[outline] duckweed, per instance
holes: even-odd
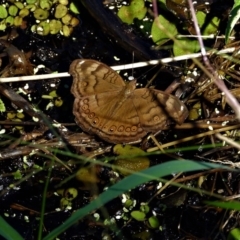
[[[14,25],[17,26],[21,26],[22,25],[22,21],[23,21],[22,17],[18,16],[17,15],[14,19]]]
[[[70,201],[76,198],[78,194],[78,190],[74,188],[68,188],[64,193],[66,199]]]
[[[26,3],[29,4],[34,4],[38,1],[36,0],[26,0]]]
[[[34,13],[34,17],[38,20],[44,20],[48,18],[49,16],[49,12],[46,10],[44,10],[40,8],[39,8],[35,10]]]
[[[62,106],[63,102],[64,101],[60,98],[62,97],[59,97],[55,99],[54,104],[57,108],[58,107]]]
[[[146,214],[140,211],[132,211],[131,213],[131,217],[136,220],[139,221],[144,221],[146,216]]]
[[[67,14],[68,10],[66,6],[64,5],[60,4],[56,7],[55,14],[55,18],[59,19],[63,17]]]
[[[7,24],[5,20],[4,20],[0,22],[0,31],[4,31],[7,27]]]
[[[73,13],[77,14],[81,14],[80,13],[76,5],[74,5],[76,4],[72,2],[71,4],[70,2],[70,9]]]
[[[118,13],[118,17],[125,23],[130,24],[132,24],[135,18],[139,19],[139,20],[143,19],[147,12],[147,8],[145,6],[145,2],[142,0],[132,0],[130,5],[128,6],[123,6],[119,9]]]
[[[14,2],[15,6],[20,9],[23,9],[24,7],[23,3],[21,2]]]
[[[8,15],[7,11],[4,6],[0,6],[0,18],[3,19],[7,17]]]
[[[18,112],[16,115],[17,118],[22,119],[26,116],[21,112]]]
[[[14,17],[12,16],[8,16],[6,19],[5,23],[7,23],[5,24],[10,26],[13,25],[14,21]]]
[[[49,22],[50,32],[52,34],[56,34],[62,29],[62,25],[61,21],[57,20],[52,20]]]
[[[0,6],[0,30],[4,31],[7,27],[14,26],[20,27],[23,23],[23,17],[25,22],[29,23],[34,21],[28,21],[28,18],[35,17],[36,23],[30,26],[31,31],[35,33],[40,35],[45,36],[49,34],[57,34],[59,33],[66,37],[69,37],[73,31],[74,27],[75,27],[79,24],[79,20],[73,14],[79,14],[79,12],[75,5],[67,0],[19,0],[21,1],[14,0],[10,0],[5,4]]]
[[[151,228],[158,228],[160,224],[158,218],[155,216],[151,216],[148,220],[149,224]]]
[[[74,29],[70,26],[64,25],[62,31],[63,31],[63,35],[67,37],[70,36],[73,30]]]
[[[68,5],[69,4],[68,0],[59,0],[59,3],[63,5]]]
[[[45,10],[50,10],[52,6],[52,2],[48,0],[40,0],[40,7]]]
[[[76,179],[82,182],[87,183],[96,184],[100,181],[98,177],[96,175],[95,169],[90,167],[83,167],[79,169],[76,174]]]
[[[69,24],[72,18],[72,15],[70,14],[66,14],[62,19],[63,24],[67,24],[65,25]]]
[[[46,21],[42,21],[44,22],[40,22],[35,31],[40,35],[44,36],[48,35],[50,31],[50,27],[48,22]]]
[[[23,18],[29,15],[30,11],[28,10],[30,9],[24,8],[20,10],[19,15],[19,16]]]
[[[6,110],[4,102],[3,103],[2,99],[0,99],[0,112],[5,112]]]
[[[9,11],[9,15],[14,16],[16,16],[18,12],[18,8],[14,5],[11,5],[9,8],[8,13]]]

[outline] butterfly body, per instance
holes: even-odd
[[[171,119],[180,124],[184,121],[188,114],[187,108],[180,100],[173,96],[158,90],[145,88],[136,89],[136,81],[125,83],[119,74],[106,65],[95,60],[81,59],[77,59],[71,64],[69,72],[73,77],[73,82],[71,91],[75,98],[73,110],[77,124],[85,131],[91,134],[95,134],[108,142],[115,143],[125,143],[137,141],[143,137],[149,132],[155,132],[166,126]]]

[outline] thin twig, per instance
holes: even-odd
[[[225,93],[227,103],[230,105],[235,112],[237,118],[240,120],[240,106],[236,98],[233,96],[224,83],[219,77],[215,69],[213,69],[212,65],[211,65],[207,56],[207,53],[205,49],[199,26],[197,20],[192,0],[188,0],[188,2],[190,9],[194,26],[199,44],[201,48],[201,52],[203,60],[208,70],[210,70],[211,73],[213,77],[215,83],[221,91]]]
[[[197,58],[202,56],[202,53],[195,53],[193,54],[188,54],[180,56],[174,57],[170,57],[157,60],[152,60],[144,62],[133,63],[129,64],[115,66],[111,66],[112,69],[116,71],[124,70],[143,67],[149,66],[151,65],[164,64],[177,61],[182,61],[184,60]],[[23,76],[16,77],[0,78],[0,83],[12,82],[27,81],[48,80],[46,79],[59,78],[70,77],[70,74],[66,72],[62,73],[44,74],[41,75]],[[219,51],[215,50],[212,50],[206,53],[209,55],[215,54],[220,55],[234,52],[237,49],[234,47],[231,48],[223,49]]]

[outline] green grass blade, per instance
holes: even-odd
[[[4,237],[5,239],[10,240],[24,240],[24,238],[13,228],[0,216],[0,235]]]
[[[240,202],[238,201],[231,201],[227,202],[219,201],[205,201],[205,203],[211,206],[213,206],[225,209],[240,211]]]
[[[84,207],[78,210],[69,218],[62,224],[47,235],[43,240],[48,240],[52,239],[56,237],[70,227],[79,220],[84,217],[92,211],[102,206],[111,200],[115,198],[125,192],[143,183],[163,177],[174,173],[194,171],[203,170],[214,168],[228,169],[233,170],[221,165],[217,164],[202,162],[198,162],[186,160],[174,160],[176,161],[171,161],[154,166],[147,169],[141,172],[138,172],[127,177],[117,183],[109,188],[104,192],[98,196],[99,197]]]
[[[240,17],[240,0],[236,0],[233,2],[235,2],[233,7],[230,13],[230,15],[227,25],[225,33],[225,42],[227,43],[232,30],[233,30],[234,27],[238,21]]]

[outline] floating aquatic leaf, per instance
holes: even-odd
[[[197,40],[187,39],[189,38],[182,38],[184,39],[179,39],[175,44],[174,42],[173,48],[174,56],[178,56],[187,54],[197,52],[201,49],[200,48],[199,44]]]
[[[155,216],[151,216],[148,220],[149,224],[151,227],[152,228],[158,228],[160,224],[159,225],[159,221],[157,217]]]
[[[122,146],[121,144],[117,144],[113,149],[114,153],[120,155],[121,158],[115,160],[114,165],[118,166],[117,171],[118,171],[125,176],[126,176],[132,173],[130,172],[140,171],[145,169],[149,167],[150,163],[150,161],[148,157],[142,156],[140,156],[145,154],[145,152],[139,148],[129,145]]]
[[[59,4],[56,8],[55,12],[55,16],[54,14],[55,18],[57,18],[58,19],[63,17],[67,14],[68,10],[66,6],[61,4]]]
[[[66,14],[63,18],[62,16],[62,20],[61,18],[63,24],[68,25],[69,25],[71,20],[73,16],[70,14]]]
[[[8,15],[8,13],[5,7],[1,5],[0,6],[0,19],[3,19],[7,17]]]
[[[29,5],[27,5],[26,8],[30,10],[28,11],[34,12],[36,10],[37,6],[33,4]]]
[[[14,174],[14,176],[13,174],[15,181],[17,179],[21,179],[22,178],[22,174],[21,174],[20,170],[17,170]]]
[[[37,25],[36,32],[40,35],[45,36],[49,34],[50,30],[49,22],[47,21],[43,21],[41,22]]]
[[[74,13],[76,14],[80,14],[80,10],[79,12],[78,8],[74,2],[70,3],[69,9]]]
[[[228,233],[227,240],[239,240],[240,238],[240,228],[234,228]]]
[[[18,8],[14,5],[11,5],[8,10],[10,16],[11,15],[12,16],[16,16],[18,12]]]
[[[5,112],[6,110],[5,105],[2,100],[1,98],[0,101],[0,112]]]
[[[17,26],[21,26],[22,25],[22,21],[23,21],[22,17],[18,16],[17,15],[14,19],[14,25]]]
[[[22,119],[26,116],[21,112],[18,112],[16,115],[17,118]]]
[[[73,17],[70,22],[70,24],[72,27],[76,27],[79,23],[79,20],[75,17]]]
[[[26,3],[29,4],[34,4],[39,0],[26,0]]]
[[[170,39],[169,36],[169,35],[174,36],[177,34],[177,30],[175,25],[162,16],[161,15],[153,21],[151,32],[152,38],[152,39],[157,45],[161,45],[168,41]]]
[[[68,5],[69,1],[68,3],[68,0],[59,0],[59,3],[63,5]]]
[[[52,6],[52,1],[46,0],[40,0],[39,4],[42,9],[46,10],[50,10]]]
[[[18,1],[14,2],[15,6],[20,9],[24,8],[24,6],[22,2],[16,2]]]
[[[198,102],[194,104],[190,110],[189,113],[188,119],[191,120],[195,120],[199,118],[199,114],[201,109],[201,104],[202,103]]]
[[[58,97],[54,100],[54,104],[57,108],[58,107],[62,106],[63,102],[62,98],[60,97]]]
[[[24,8],[20,10],[19,15],[19,16],[23,18],[29,15],[30,11],[28,10],[30,9]]]
[[[2,31],[6,29],[7,28],[6,21],[5,19],[1,21],[0,24],[0,30]]]
[[[145,205],[141,205],[140,208],[141,211],[147,214],[150,210],[150,209],[149,205],[143,204]]]
[[[77,197],[78,193],[78,190],[75,188],[68,188],[65,192],[64,190],[64,195],[66,199],[70,201]]]
[[[44,20],[48,18],[49,16],[49,12],[46,10],[44,10],[40,8],[39,8],[35,10],[34,13],[34,17],[38,20]]]
[[[146,216],[146,214],[140,211],[139,211],[135,210],[137,211],[132,211],[131,213],[131,217],[138,221],[144,221]]]
[[[132,0],[129,6],[122,6],[119,10],[117,15],[123,22],[128,24],[132,24],[134,19],[136,18],[140,20],[144,18],[146,14],[147,10],[147,9],[145,6],[145,2],[142,0]]]
[[[218,30],[218,27],[220,23],[220,19],[217,17],[213,17],[210,22],[206,22],[207,18],[207,14],[201,11],[200,11],[196,14],[198,22],[198,23],[201,29],[203,35],[205,35],[216,34]]]
[[[5,21],[5,24],[9,26],[15,25],[14,24],[14,17],[12,16],[8,16]]]
[[[50,30],[50,34],[57,34],[62,28],[62,23],[58,20],[52,19],[54,20],[50,20],[49,24]]]

